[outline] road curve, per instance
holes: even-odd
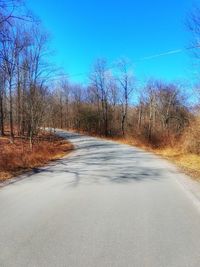
[[[76,150],[69,156],[51,165],[37,170],[32,174],[26,174],[16,182],[0,188],[0,267],[57,267],[187,267],[200,267],[200,214],[197,208],[175,179],[183,177],[171,164],[151,154],[132,147],[89,137],[66,133],[60,131],[59,133],[67,137],[75,144]]]

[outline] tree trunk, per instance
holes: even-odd
[[[3,94],[1,90],[0,95],[0,130],[1,136],[4,136],[4,115],[3,100]]]
[[[9,99],[10,97],[9,101],[10,99],[9,115],[10,129],[10,134],[11,140],[13,143],[14,139],[14,134],[13,119],[13,106],[12,91],[12,82],[10,79],[9,84]]]

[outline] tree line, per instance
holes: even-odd
[[[32,143],[33,136],[37,134],[42,123],[45,111],[45,97],[47,89],[46,85],[47,79],[51,71],[50,67],[47,61],[48,52],[48,37],[46,33],[41,30],[41,23],[28,11],[20,0],[13,0],[7,1],[1,0],[0,3],[0,84],[0,128],[2,137],[5,133],[5,126],[9,126],[10,138],[13,143],[15,128],[18,135],[22,136],[27,135],[30,139],[30,143]]]
[[[151,79],[139,87],[131,65],[128,60],[121,59],[110,67],[104,58],[96,61],[89,76],[87,85],[74,84],[64,77],[53,83],[51,79],[54,69],[48,61],[50,51],[48,47],[49,42],[47,33],[43,31],[41,23],[24,7],[22,2],[18,0],[6,1],[0,0],[0,122],[0,132],[2,137],[9,128],[10,139],[13,143],[16,134],[19,136],[29,138],[31,147],[42,126],[49,127],[71,129],[104,136],[132,137],[155,146],[172,145],[181,140],[187,135],[191,141],[186,144],[188,150],[200,154],[200,139],[199,115],[200,93],[197,87],[192,99],[196,104],[192,106],[188,104],[187,87],[184,91],[181,84]],[[195,57],[199,58],[198,42],[200,35],[200,12],[197,8],[189,19],[189,28],[193,35],[193,42]]]
[[[127,70],[127,66],[120,62],[120,71],[115,75],[109,72],[105,71],[105,61],[99,60],[95,65],[93,71],[90,76],[90,82],[88,86],[72,85],[66,81],[62,82],[51,96],[51,104],[49,105],[48,118],[44,121],[55,128],[69,128],[94,134],[106,136],[131,136],[139,138],[152,143],[159,144],[165,140],[174,140],[180,137],[186,128],[190,125],[193,115],[188,106],[183,92],[178,84],[168,83],[156,80],[149,80],[139,91],[134,82],[134,78]],[[137,103],[132,103],[134,94],[137,98]]]

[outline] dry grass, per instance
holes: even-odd
[[[34,168],[42,166],[53,160],[60,158],[70,152],[73,148],[72,144],[63,139],[62,138],[45,133],[40,134],[38,141],[36,140],[31,151],[28,140],[17,137],[15,138],[14,143],[11,143],[8,137],[0,138],[0,181],[3,181],[17,175]]]
[[[173,162],[179,167],[186,173],[192,177],[200,181],[200,155],[193,154],[191,153],[183,152],[177,148],[165,148],[161,149],[157,149],[154,151],[155,153],[164,157],[168,159]]]

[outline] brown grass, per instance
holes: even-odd
[[[162,148],[164,149],[159,149],[155,150],[156,154],[160,155],[168,159],[174,163],[179,167],[187,174],[194,178],[195,179],[200,181],[200,155],[195,154],[181,151],[180,149],[176,148]]]
[[[31,151],[28,139],[22,139],[18,137],[15,138],[14,143],[11,143],[8,136],[0,138],[0,181],[3,181],[17,175],[34,168],[42,166],[53,160],[59,159],[70,152],[73,148],[72,144],[61,138],[60,137],[51,135],[43,132],[35,142]]]

